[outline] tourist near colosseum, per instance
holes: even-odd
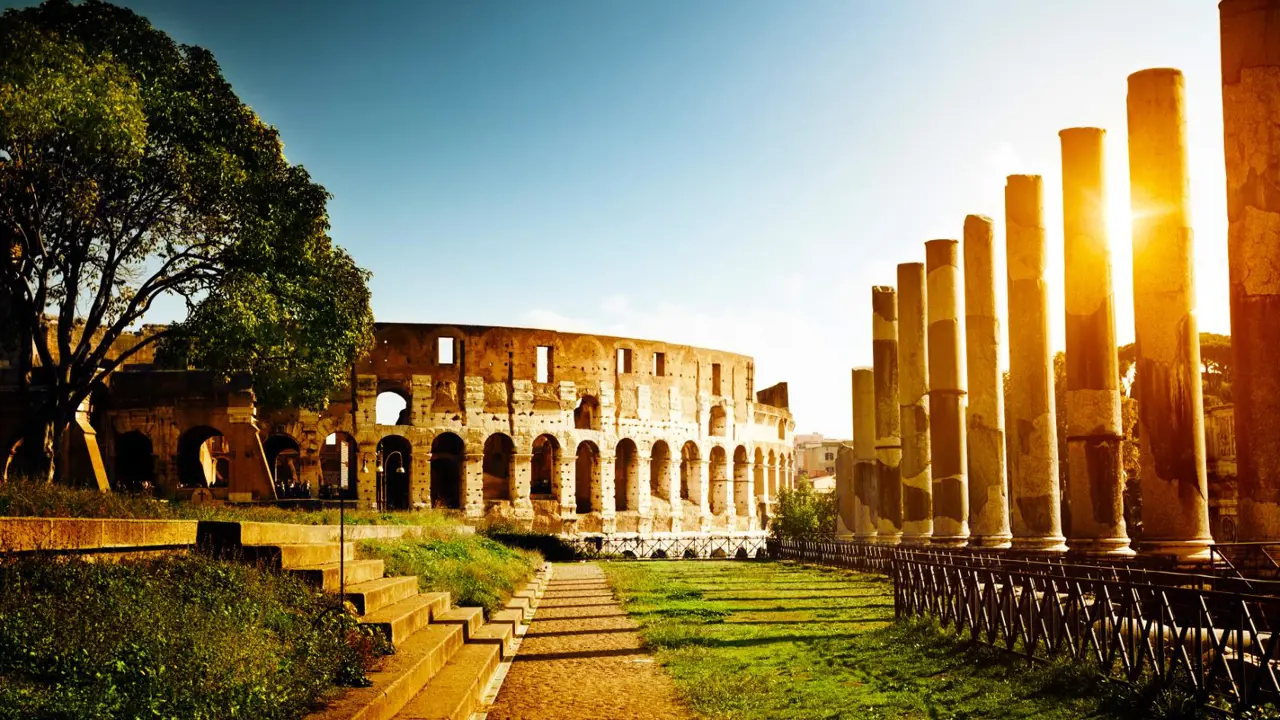
[[[883,718],[1280,718],[1280,362],[1280,333],[1280,0],[846,3],[406,3],[156,3],[151,0],[15,0],[0,10],[0,533],[0,718],[416,720]]]

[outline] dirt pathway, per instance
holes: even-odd
[[[634,624],[614,599],[602,570],[593,564],[558,564],[494,704],[488,711],[488,720],[550,720],[571,719],[631,720],[686,719],[694,716],[678,702],[673,682],[643,649]]]

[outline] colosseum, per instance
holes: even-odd
[[[380,322],[372,352],[352,369],[352,382],[334,394],[325,412],[260,410],[246,381],[220,382],[207,372],[161,370],[148,363],[125,365],[95,397],[77,428],[90,457],[84,466],[105,486],[151,490],[159,495],[241,501],[313,501],[347,498],[363,509],[407,510],[428,507],[454,509],[473,519],[505,519],[539,530],[568,534],[718,532],[754,534],[767,528],[776,494],[793,483],[792,441],[794,429],[785,382],[756,392],[753,359],[738,354],[644,340],[518,328]]]

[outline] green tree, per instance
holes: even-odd
[[[775,537],[795,539],[827,534],[833,534],[836,530],[836,519],[837,511],[835,493],[821,493],[814,491],[811,482],[806,478],[799,478],[794,489],[782,489],[778,495],[776,516],[771,523],[772,532]]]
[[[49,0],[38,6],[0,14],[0,248],[0,308],[15,338],[27,423],[23,448],[41,450],[52,479],[61,476],[60,440],[77,409],[109,372],[149,347],[177,366],[197,365],[226,374],[250,372],[259,397],[265,404],[322,407],[373,337],[367,273],[328,237],[327,192],[301,167],[287,162],[278,133],[238,99],[208,50],[178,44],[139,15],[99,0]],[[128,350],[118,341],[164,299],[185,304],[186,318],[157,332],[142,334]]]

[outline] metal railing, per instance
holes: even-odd
[[[645,559],[752,559],[766,557],[766,537],[761,534],[699,534],[662,537],[605,535],[563,536],[564,542],[571,546],[579,559],[622,558]]]

